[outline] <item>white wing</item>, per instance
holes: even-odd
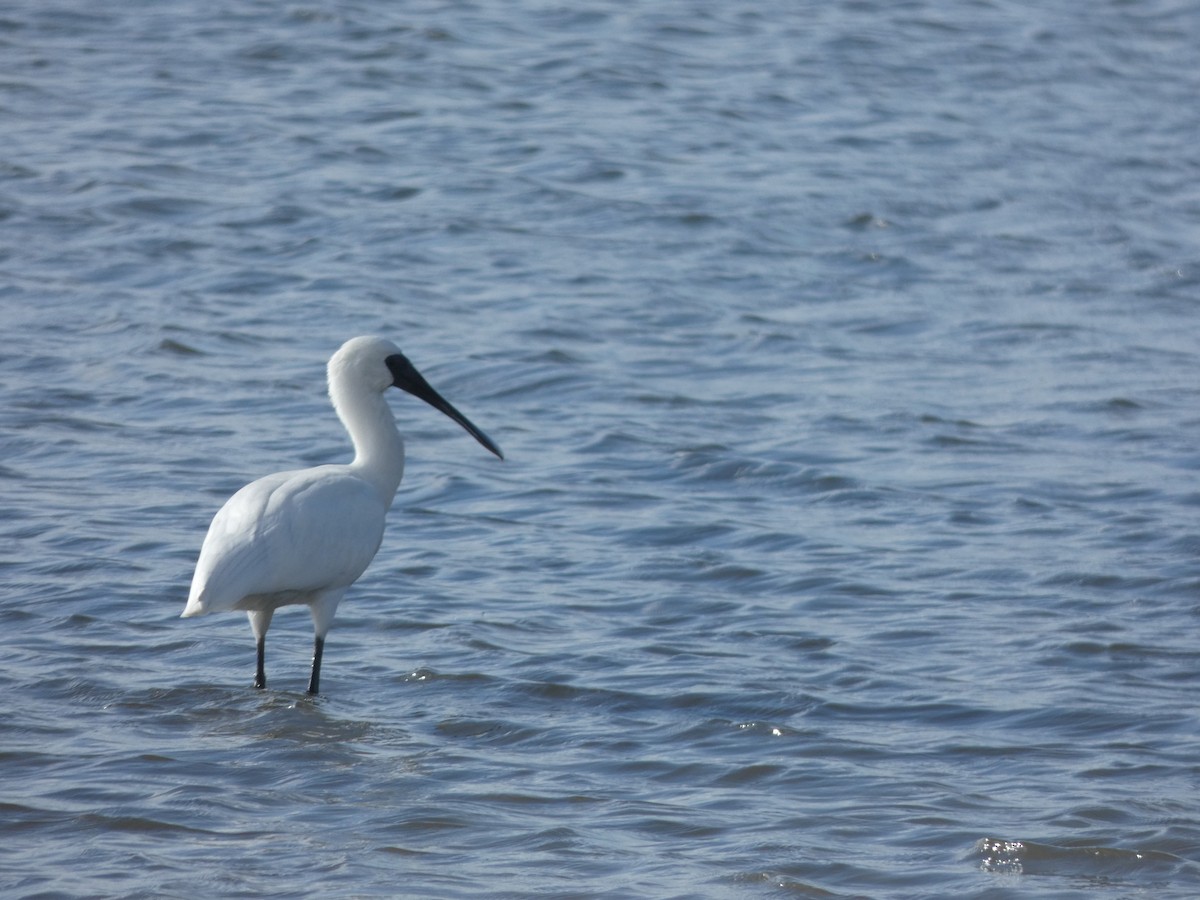
[[[184,616],[236,608],[246,596],[297,593],[349,586],[362,574],[378,550],[383,534],[387,507],[376,489],[343,466],[325,466],[270,475],[249,484],[232,496],[214,517],[202,547]]]

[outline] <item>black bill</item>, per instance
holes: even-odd
[[[496,444],[432,387],[403,354],[388,356],[386,363],[394,378],[393,385],[423,400],[456,421],[484,447],[501,459],[505,458]]]

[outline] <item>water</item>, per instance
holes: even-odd
[[[1195,897],[1200,890],[1196,629],[1200,621],[1199,91],[1200,12],[1190,3],[747,3],[190,3],[16,2],[0,13],[0,484],[0,766],[0,892],[7,896],[820,897]],[[346,460],[348,445],[323,395],[323,362],[344,338],[386,333],[507,453],[500,464],[445,419],[396,392],[391,400],[410,442],[409,466],[379,557],[343,605],[327,647],[321,698],[304,698],[311,628],[302,610],[277,616],[269,649],[270,691],[252,691],[253,641],[243,616],[177,619],[208,518],[246,480],[282,468]]]

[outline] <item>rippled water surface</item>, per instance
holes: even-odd
[[[7,897],[1110,897],[1185,898],[1200,895],[1200,525],[1200,66],[1200,12],[1193,3],[837,2],[326,3],[18,0],[0,9],[0,654],[0,890]],[[344,603],[327,647],[321,697],[304,697],[312,628],[302,609],[280,612],[268,642],[270,690],[252,690],[253,639],[241,614],[178,619],[206,523],[232,490],[267,471],[346,460],[349,445],[324,395],[324,361],[346,337],[386,333],[507,453],[501,464],[438,414],[395,391],[390,400],[409,442],[408,469],[377,559]]]

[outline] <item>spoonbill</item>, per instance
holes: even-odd
[[[254,481],[237,491],[214,516],[202,546],[182,618],[218,611],[246,610],[257,644],[256,688],[265,688],[265,637],[275,611],[284,605],[308,605],[314,623],[314,649],[308,694],[317,695],[325,639],[343,595],[365,570],[380,547],[386,518],[404,471],[404,443],[383,392],[394,386],[419,398],[456,421],[484,447],[503,460],[500,448],[432,387],[394,343],[379,337],[356,337],[344,343],[328,362],[328,392],[335,410],[353,442],[355,457],[350,463],[279,472]]]

